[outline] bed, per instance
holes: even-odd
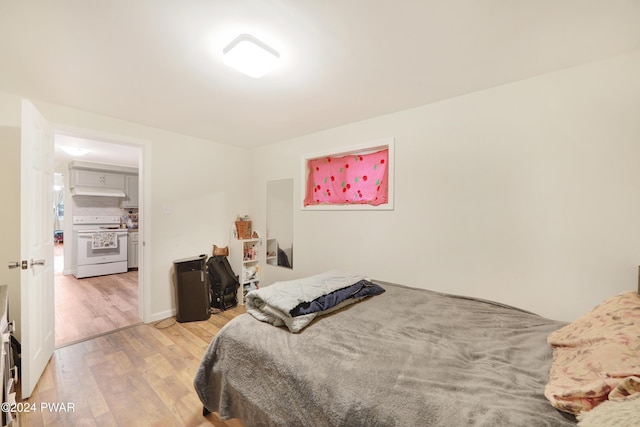
[[[194,385],[206,411],[218,412],[221,419],[240,418],[246,426],[412,426],[418,425],[539,426],[575,426],[576,418],[552,407],[543,395],[552,360],[552,352],[546,341],[548,335],[566,324],[496,302],[445,294],[377,281],[386,291],[316,319],[298,333],[258,321],[249,314],[240,315],[228,323],[216,336],[205,353],[195,378]]]

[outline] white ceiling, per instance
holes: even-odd
[[[56,171],[63,172],[67,170],[69,162],[73,160],[88,162],[94,162],[139,168],[140,149],[137,147],[92,140],[61,134],[55,135],[55,149]],[[66,146],[84,148],[90,151],[82,156],[75,157],[63,151],[61,147]]]
[[[227,144],[253,147],[420,105],[616,55],[640,48],[640,0],[306,0],[55,0],[0,0],[0,91],[101,114]],[[253,79],[225,66],[220,59],[223,47],[240,33],[251,33],[280,52],[283,65],[262,79]]]

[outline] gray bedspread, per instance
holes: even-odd
[[[565,324],[500,304],[377,282],[387,289],[385,293],[362,301],[325,317],[318,318],[299,334],[261,322],[246,314],[237,317],[226,325],[214,339],[205,354],[194,380],[196,390],[206,409],[219,413],[222,419],[241,418],[245,426],[556,426],[575,425],[575,419],[554,409],[543,396],[551,362],[551,350],[546,342],[547,335]]]

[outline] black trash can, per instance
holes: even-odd
[[[174,261],[175,282],[176,294],[176,320],[179,322],[184,322],[206,320],[210,318],[210,293],[208,281],[206,275],[206,260],[207,256],[203,254],[196,257],[187,258]]]

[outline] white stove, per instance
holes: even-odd
[[[116,215],[95,215],[91,216],[73,216],[73,237],[75,244],[75,255],[74,276],[78,278],[89,277],[127,272],[127,240],[128,236],[127,229],[120,229],[120,217]]]

